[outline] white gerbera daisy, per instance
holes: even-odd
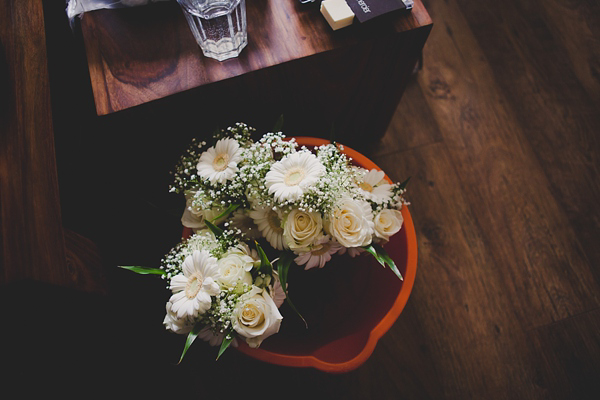
[[[273,274],[274,280],[273,289],[270,293],[271,296],[277,308],[280,308],[284,301],[286,297],[286,296],[285,292],[282,286],[277,272],[273,270]]]
[[[220,289],[216,281],[219,277],[218,266],[216,258],[212,257],[206,250],[195,250],[191,256],[186,257],[182,266],[183,273],[175,276],[171,279],[170,288],[174,293],[169,300],[172,312],[180,319],[186,316],[194,317],[207,311],[211,305],[211,296],[219,295]]]
[[[204,179],[208,179],[213,184],[220,183],[222,184],[234,177],[235,174],[238,170],[237,164],[242,160],[241,149],[239,144],[235,139],[229,138],[218,140],[215,146],[208,149],[202,154],[197,165],[198,175]]]
[[[198,337],[205,341],[209,342],[210,346],[220,346],[222,343],[226,333],[215,332],[211,328],[207,326],[202,329],[198,334]],[[234,337],[231,343],[232,347],[238,347],[237,339]]]
[[[250,211],[249,214],[254,221],[262,235],[269,243],[272,247],[278,250],[282,250],[287,247],[284,242],[283,235],[282,219],[279,213],[267,207],[259,207]]]
[[[386,201],[391,199],[393,195],[392,191],[392,187],[385,179],[385,173],[381,171],[373,169],[364,172],[363,178],[356,183],[361,190],[361,192],[365,197],[367,199],[379,203]]]
[[[360,255],[365,251],[363,248],[359,247],[352,247],[348,248],[342,247],[340,251],[340,254],[345,254],[346,252],[353,258]]]
[[[305,269],[306,270],[316,267],[323,268],[326,263],[331,260],[331,256],[344,248],[341,245],[335,241],[331,240],[328,234],[315,243],[310,251],[300,253],[300,255],[294,259],[297,265],[302,265],[306,264]]]
[[[325,173],[325,168],[315,155],[307,151],[300,151],[286,156],[281,160],[272,165],[270,170],[266,175],[265,180],[269,193],[274,195],[276,201],[297,200],[302,196],[306,189],[315,184],[320,176]]]
[[[237,209],[232,215],[231,220],[231,224],[234,228],[238,228],[247,238],[251,240],[255,240],[261,237],[261,233],[256,225],[254,221],[248,214],[247,210],[243,209]]]

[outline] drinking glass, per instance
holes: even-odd
[[[177,0],[181,7],[196,40],[205,56],[221,61],[238,56],[247,44],[247,29],[245,0]]]

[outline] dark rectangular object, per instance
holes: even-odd
[[[346,0],[359,22],[363,23],[377,17],[394,11],[407,9],[407,7],[402,0]]]

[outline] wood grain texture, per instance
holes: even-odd
[[[102,115],[141,104],[187,90],[302,58],[350,46],[362,42],[367,42],[430,25],[431,21],[419,0],[412,11],[398,15],[384,23],[368,24],[364,26],[355,25],[333,32],[318,10],[318,3],[302,5],[297,1],[253,0],[247,2],[248,44],[239,57],[221,63],[203,56],[176,2],[161,3],[142,8],[118,10],[102,10],[84,14],[81,26],[85,41],[91,78],[98,114]]]
[[[81,245],[90,241],[71,235],[66,242],[63,232],[55,153],[43,6],[40,0],[18,2],[4,1],[0,2],[0,66],[0,94],[2,101],[0,132],[0,282],[2,286],[25,280],[29,280],[86,291],[102,291],[102,283],[90,262],[98,262],[98,254],[96,250],[82,251]]]
[[[600,222],[595,217],[595,201],[600,195],[600,161],[599,156],[600,140],[597,134],[600,130],[598,88],[599,76],[592,73],[597,67],[600,28],[589,21],[591,15],[597,15],[599,10],[597,2],[582,2],[574,10],[582,16],[584,22],[575,34],[573,22],[573,11],[568,11],[557,2],[549,2],[543,14],[526,3],[510,5],[509,10],[523,20],[532,21],[520,28],[520,35],[514,35],[514,27],[520,21],[507,18],[499,9],[496,18],[504,31],[503,38],[487,36],[483,47],[499,86],[504,92],[514,111],[514,117],[522,127],[547,181],[548,189],[554,196],[558,205],[576,229],[568,232],[566,240],[573,240],[582,244],[583,257],[595,265],[600,265],[600,249],[592,244],[598,241]],[[464,14],[485,24],[490,17],[489,13],[483,15],[470,7],[465,7]],[[497,68],[501,53],[510,55],[511,63],[505,68]],[[564,10],[564,23],[558,24],[557,10]],[[600,271],[596,268],[591,271],[597,281],[600,277]],[[588,187],[588,195],[581,196],[581,187]],[[579,50],[583,51],[576,60],[573,56]],[[520,40],[522,35],[531,38],[526,41]],[[559,154],[553,153],[553,149],[562,149]],[[488,51],[495,47],[495,52]]]
[[[75,62],[59,68],[61,58],[51,54],[83,51],[68,41],[48,37],[53,86],[63,90],[53,91],[60,184],[66,225],[82,236],[93,237],[97,247],[87,241],[79,247],[110,260],[105,270],[112,292],[100,297],[28,285],[0,291],[0,312],[16,329],[2,329],[0,340],[7,388],[14,384],[23,394],[34,390],[32,375],[44,393],[80,394],[85,390],[113,396],[116,388],[121,396],[177,396],[224,398],[247,397],[248,388],[262,388],[290,399],[517,399],[596,400],[600,391],[600,321],[598,239],[600,235],[598,171],[600,108],[597,57],[600,17],[596,2],[527,0],[516,3],[485,1],[447,0],[424,3],[435,24],[424,50],[424,67],[409,84],[382,141],[363,139],[357,147],[397,181],[412,175],[408,196],[419,243],[419,267],[413,292],[404,311],[364,365],[347,374],[333,376],[312,370],[279,367],[261,363],[229,350],[215,363],[215,349],[195,343],[181,365],[175,365],[185,338],[165,332],[161,324],[168,292],[161,280],[147,279],[116,268],[119,263],[152,264],[179,235],[179,213],[169,216],[170,207],[181,210],[181,203],[166,195],[167,172],[191,136],[207,133],[179,116],[194,109],[196,97],[182,92],[179,102],[163,100],[102,117],[96,116],[88,77],[76,71],[87,66]],[[284,68],[268,68],[221,81],[219,90],[230,90],[240,103],[250,102],[235,79],[257,90],[260,79],[272,78],[278,84],[295,76]],[[270,108],[286,100],[274,87],[265,87],[266,101],[233,118],[250,122],[275,120],[279,114]],[[332,52],[331,56],[355,60],[367,69],[369,50],[367,45],[358,53]],[[316,130],[318,116],[310,115],[304,125]],[[23,314],[23,308],[39,310],[37,319]],[[318,72],[337,84],[332,69]],[[311,67],[313,57],[295,61]],[[351,70],[342,72],[341,80],[353,77]],[[75,317],[64,319],[67,306]],[[10,301],[19,296],[19,308]]]
[[[42,4],[36,0],[21,3],[2,2],[1,18],[2,46],[2,94],[3,102],[0,151],[0,166],[1,186],[0,190],[2,254],[2,282],[4,283],[29,277],[56,282],[67,280],[66,270],[47,268],[64,260],[64,244],[62,239],[60,207],[57,188],[57,183],[47,69]],[[48,242],[46,237],[54,237],[56,241]]]
[[[568,3],[531,1],[514,3],[451,1],[425,3],[436,25],[424,50],[424,67],[401,101],[422,105],[418,110],[401,104],[382,144],[373,146],[374,158],[395,180],[410,174],[414,216],[420,248],[419,273],[410,302],[417,310],[413,320],[405,322],[416,327],[432,361],[432,382],[438,382],[439,398],[550,399],[595,399],[600,393],[597,382],[600,375],[597,241],[600,234],[599,214],[595,206],[599,198],[598,183],[598,78],[594,73],[598,19],[595,2]],[[421,132],[414,134],[415,121],[420,121]]]
[[[564,209],[553,195],[546,173],[538,157],[528,126],[519,121],[512,104],[506,99],[508,88],[497,85],[492,62],[488,62],[483,49],[499,48],[489,43],[478,44],[488,36],[478,37],[472,33],[462,9],[457,2],[450,1],[438,5],[443,35],[427,49],[439,57],[428,62],[419,78],[421,85],[427,88],[427,95],[447,146],[452,149],[453,162],[464,184],[469,187],[469,203],[482,205],[476,210],[477,220],[486,248],[491,249],[495,266],[490,269],[490,273],[498,273],[498,279],[505,279],[507,294],[515,303],[516,316],[524,326],[543,324],[577,314],[599,304],[598,287],[587,259],[580,252],[564,252],[560,250],[567,242],[574,248],[578,247],[577,234],[569,225]],[[508,62],[514,62],[514,57],[506,57],[507,52],[500,52]],[[515,76],[511,76],[511,91],[522,90],[513,87]],[[528,104],[534,102],[537,97],[529,96]],[[503,207],[497,207],[497,201],[502,201]],[[550,110],[551,119],[556,115]],[[528,87],[524,83],[516,87]],[[520,197],[512,196],[517,191]]]
[[[533,350],[533,357],[539,357],[540,363],[536,365],[535,376],[533,382],[545,396],[559,398],[588,399],[596,399],[600,391],[600,382],[598,378],[600,374],[600,335],[600,310],[596,309],[558,322],[540,327],[528,332],[528,342]],[[561,368],[556,368],[557,364]]]

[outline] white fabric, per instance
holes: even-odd
[[[72,22],[75,17],[81,17],[84,13],[100,9],[108,9],[141,6],[145,5],[151,2],[166,1],[170,0],[67,0],[67,6],[66,10],[68,18]]]

